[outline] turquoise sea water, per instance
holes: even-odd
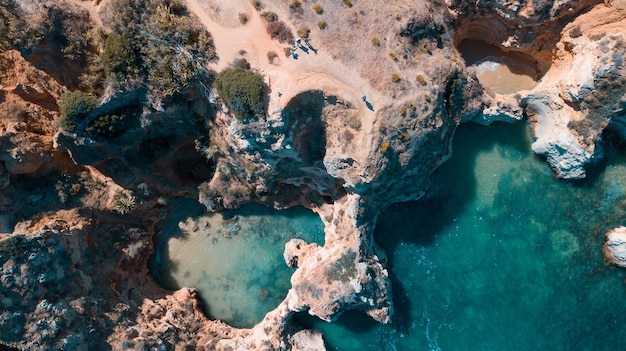
[[[234,326],[242,328],[251,327],[262,320],[266,313],[275,308],[285,297],[290,287],[290,279],[293,269],[288,268],[282,256],[286,242],[292,238],[298,238],[323,245],[324,239],[323,224],[318,215],[302,207],[279,211],[264,206],[251,204],[234,211],[227,211],[215,214],[201,214],[183,219],[169,228],[164,238],[165,242],[159,249],[155,276],[166,288],[177,289],[185,286],[197,288],[205,306],[205,311],[209,317],[223,320]]]
[[[416,202],[396,204],[383,211],[376,228],[376,240],[388,253],[388,266],[392,280],[396,313],[391,326],[378,325],[361,312],[347,312],[334,323],[325,323],[303,313],[295,319],[308,327],[323,331],[328,350],[626,350],[626,270],[605,265],[601,251],[605,230],[626,223],[626,159],[614,150],[609,150],[607,161],[597,166],[585,182],[573,183],[556,179],[546,163],[531,153],[528,124],[520,123],[514,125],[498,124],[487,127],[468,125],[460,127],[454,141],[454,156],[436,172],[427,198]]]

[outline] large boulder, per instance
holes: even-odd
[[[622,226],[615,228],[606,233],[606,241],[603,250],[606,260],[612,264],[622,267],[626,267],[626,227]]]

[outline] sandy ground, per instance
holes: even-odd
[[[310,39],[311,44],[317,49],[317,53],[298,50],[298,59],[284,56],[285,45],[271,39],[265,28],[265,23],[248,0],[219,1],[219,11],[208,12],[218,7],[214,0],[186,0],[189,10],[197,16],[201,22],[213,36],[219,61],[212,67],[218,71],[230,66],[234,60],[242,57],[248,60],[253,68],[265,76],[270,89],[270,102],[269,111],[271,115],[281,110],[298,93],[308,90],[322,90],[329,95],[335,95],[355,105],[360,111],[365,126],[370,125],[375,116],[374,111],[370,111],[361,100],[361,95],[366,95],[368,100],[374,107],[384,105],[388,98],[376,93],[365,80],[354,71],[346,67],[326,53],[323,47],[316,47],[315,38]],[[280,61],[270,63],[267,58],[267,53],[271,51],[277,53]],[[244,26],[239,21],[239,13],[248,14],[249,20]],[[245,50],[244,55],[240,54],[240,50]]]

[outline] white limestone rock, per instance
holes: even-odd
[[[606,242],[603,249],[605,257],[609,262],[618,266],[622,267],[626,267],[626,227],[622,226],[613,229],[606,233]]]

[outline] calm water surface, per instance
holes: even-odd
[[[196,287],[205,305],[205,310],[209,317],[223,320],[236,327],[245,328],[251,327],[262,320],[266,313],[275,308],[285,297],[290,287],[290,279],[293,269],[288,268],[282,256],[286,242],[293,238],[299,238],[322,245],[324,241],[323,224],[317,214],[303,208],[294,208],[282,211],[277,211],[267,207],[251,204],[236,210],[213,214],[203,214],[183,219],[166,235],[156,263],[156,277],[166,288]]]
[[[514,125],[498,124],[487,127],[468,125],[460,127],[454,141],[454,156],[437,171],[428,197],[420,201],[393,205],[382,214],[376,229],[376,240],[386,249],[393,286],[396,315],[391,326],[378,325],[359,312],[346,313],[335,323],[325,323],[301,313],[295,318],[304,325],[323,331],[329,350],[626,350],[626,271],[605,265],[601,252],[605,230],[626,223],[626,160],[612,149],[608,153],[608,161],[593,171],[588,180],[578,183],[557,180],[546,163],[531,153],[529,129],[523,122]]]

